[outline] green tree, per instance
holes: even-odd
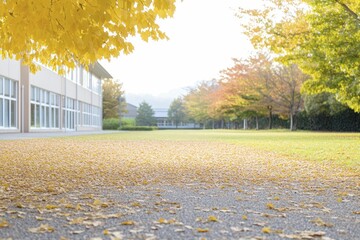
[[[120,101],[122,100],[124,95],[124,91],[122,89],[122,83],[119,82],[113,79],[106,79],[102,81],[102,87],[103,109],[103,119],[115,118],[119,118],[120,113],[125,111],[125,101]]]
[[[313,93],[326,92],[334,94],[339,101],[347,105],[356,112],[360,112],[360,60],[359,56],[360,42],[360,5],[359,1],[326,0],[328,1],[308,1],[311,7],[311,12],[308,13],[308,21],[311,27],[311,32],[305,42],[307,46],[304,48],[303,61],[303,68],[314,77],[303,86],[307,93]],[[309,64],[305,64],[305,53],[308,57]]]
[[[342,104],[338,101],[336,99],[334,95],[335,94],[327,93],[320,93],[318,94],[310,95],[306,95],[304,99],[304,105],[306,113],[310,116],[323,115],[328,116],[332,116],[337,114],[347,109],[347,107]]]
[[[152,126],[156,125],[156,120],[154,117],[154,112],[152,108],[149,104],[144,101],[139,105],[138,111],[137,111],[138,113],[136,117],[136,125],[139,126]]]
[[[353,0],[325,0],[321,1],[305,0],[267,0],[264,8],[257,10],[241,10],[238,16],[251,21],[244,21],[242,25],[245,32],[249,37],[254,46],[259,49],[267,48],[277,55],[279,61],[289,64],[296,63],[300,68],[311,76],[302,87],[307,94],[316,94],[322,92],[332,93],[341,102],[358,112],[360,111],[360,60],[359,56],[360,42],[360,2]]]
[[[186,121],[187,117],[186,114],[186,110],[185,108],[183,99],[180,97],[177,98],[172,101],[172,102],[168,111],[168,115],[169,119],[170,120],[174,122],[176,126],[177,129],[179,124],[180,123]]]

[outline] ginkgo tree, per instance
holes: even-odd
[[[7,0],[0,2],[0,49],[2,58],[9,58],[22,59],[23,64],[29,65],[32,71],[38,70],[33,61],[38,61],[56,70],[61,66],[74,67],[76,63],[87,66],[101,59],[109,59],[122,53],[127,54],[133,51],[133,46],[130,40],[132,36],[140,35],[142,39],[146,41],[150,39],[156,40],[168,38],[160,28],[157,20],[173,16],[175,9],[175,0],[65,0],[58,1],[40,0],[35,1],[23,0]]]
[[[263,9],[242,9],[239,13],[240,17],[247,20],[242,23],[244,31],[249,37],[254,46],[259,49],[267,48],[277,55],[280,61],[287,64],[295,63],[303,70],[311,75],[304,85],[303,90],[311,94],[317,94],[323,92],[327,92],[335,95],[337,100],[345,104],[355,111],[360,112],[360,63],[359,59],[360,39],[360,0],[325,0],[321,1],[305,0],[265,0]]]
[[[118,81],[113,79],[104,79],[102,82],[102,89],[103,111],[103,119],[115,118],[119,118],[119,117],[121,113],[126,111],[126,102],[120,100],[124,99],[124,91],[122,85],[123,84]]]

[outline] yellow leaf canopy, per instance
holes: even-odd
[[[166,38],[165,34],[159,28],[158,19],[171,17],[175,10],[175,0],[55,0],[9,0],[0,2],[0,51],[3,58],[11,58],[22,59],[24,64],[29,65],[33,71],[37,69],[32,61],[40,61],[56,70],[58,66],[74,67],[76,62],[86,66],[100,59],[109,59],[123,53],[128,54],[133,50],[133,46],[129,40],[131,36],[140,35],[145,42],[149,39],[157,40]]]

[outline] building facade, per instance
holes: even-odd
[[[20,132],[25,133],[29,132],[56,131],[75,131],[98,130],[102,129],[102,100],[101,79],[112,77],[99,63],[94,64],[88,71],[84,68],[80,66],[66,73],[65,76],[61,76],[48,68],[39,64],[42,69],[34,74],[30,72],[28,67],[21,64],[21,61],[9,59],[0,59],[0,133],[11,132]]]
[[[176,129],[174,128],[183,129],[191,129],[200,128],[200,125],[190,121],[185,122],[181,122],[176,125],[174,121],[170,120],[168,116],[168,109],[166,108],[154,108],[154,116],[156,120],[157,126],[160,129]]]
[[[129,103],[126,103],[126,112],[122,114],[123,119],[124,118],[131,119],[135,119],[137,115],[137,108],[136,106]]]

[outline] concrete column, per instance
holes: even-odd
[[[20,106],[19,123],[19,127],[21,132],[24,133],[28,133],[30,129],[30,110],[31,106],[30,99],[30,85],[29,76],[30,72],[29,71],[29,67],[22,64],[22,62],[21,61],[20,70],[20,76],[19,97]]]

